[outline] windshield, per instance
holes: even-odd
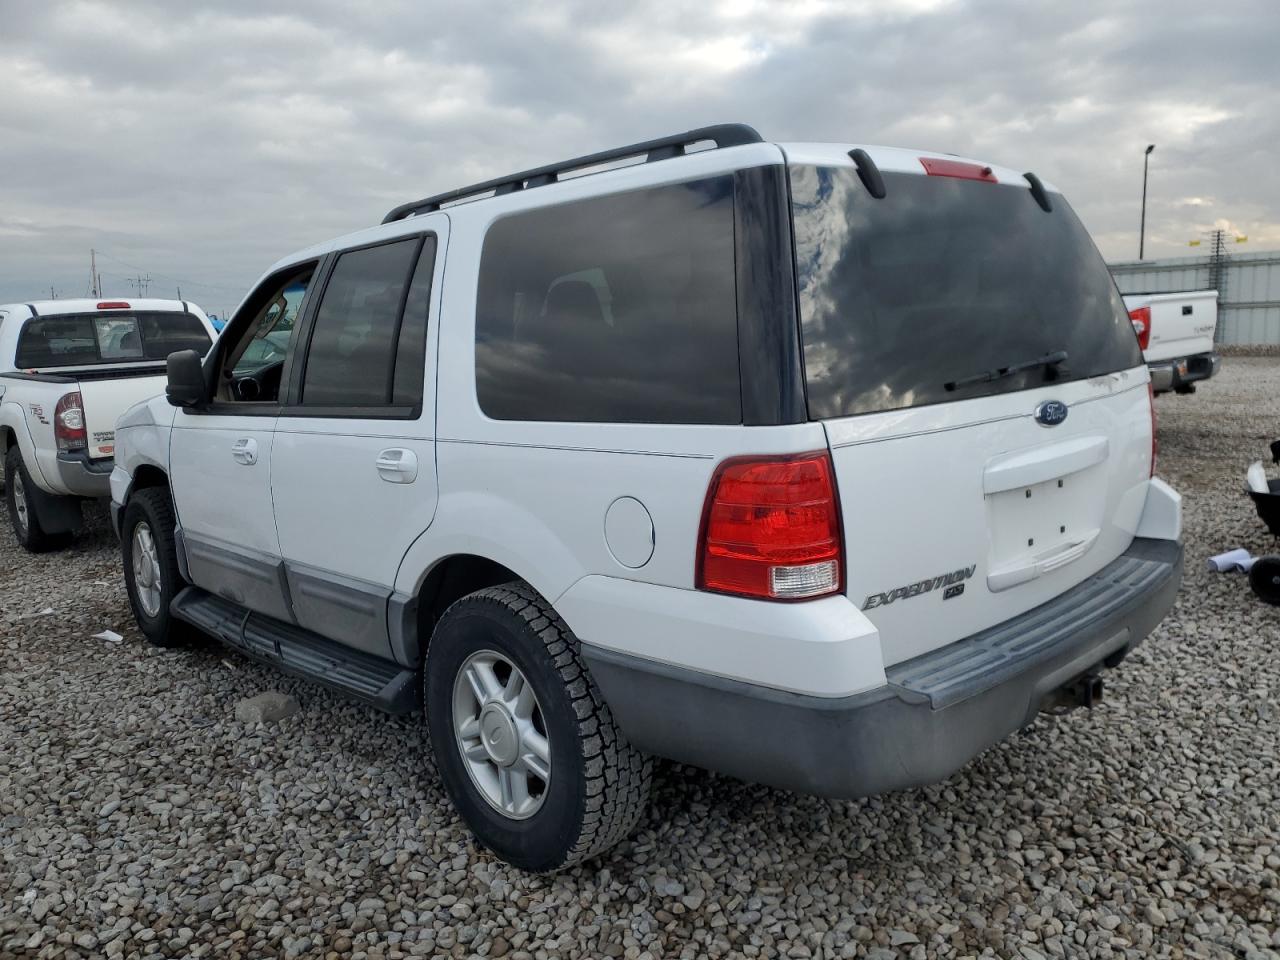
[[[35,318],[27,322],[20,335],[16,356],[16,367],[22,369],[164,360],[173,352],[192,348],[202,355],[209,349],[211,338],[197,317],[189,313],[167,312],[121,312],[108,314],[59,315]]]
[[[1125,307],[1105,265],[1084,228],[1060,195],[1052,194],[1053,212],[1042,211],[1026,187],[904,173],[885,173],[886,197],[874,200],[851,168],[796,166],[790,169],[809,416],[818,419],[897,409],[1029,389],[1045,384],[1087,378],[1138,366],[1143,361]],[[1028,363],[1066,353],[1066,358],[1056,363]],[[996,377],[982,375],[1026,365]]]

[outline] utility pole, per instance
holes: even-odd
[[[1144,168],[1141,213],[1139,260],[1143,260],[1144,255],[1145,223],[1145,217],[1147,194],[1148,170],[1148,165],[1149,157],[1155,148],[1155,144],[1151,144],[1146,147],[1144,154]]]
[[[50,289],[50,299],[56,299],[56,293],[53,286],[51,284]]]
[[[101,296],[101,291],[100,278],[96,270],[96,251],[91,247],[91,289],[93,297],[96,299]]]
[[[134,278],[129,279],[130,285],[134,287],[139,297],[145,297],[147,292],[148,285],[152,282],[152,278],[148,275],[144,277],[139,274]]]

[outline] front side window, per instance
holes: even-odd
[[[173,352],[192,348],[203,354],[208,350],[212,338],[194,314],[156,311],[126,313],[68,315],[34,318],[26,324],[19,339],[16,361],[18,368],[26,369],[122,362],[163,361]]]
[[[908,173],[885,173],[885,197],[873,199],[851,168],[792,166],[790,170],[809,415],[821,419],[963,400],[1107,374],[1138,366],[1142,361],[1125,307],[1103,260],[1079,220],[1060,195],[1054,194],[1051,213],[1040,209],[1027,187]],[[1046,356],[1063,358],[1052,365],[1032,362]]]
[[[268,282],[267,289],[254,298],[258,306],[252,321],[241,331],[222,357],[218,388],[218,400],[233,402],[279,402],[283,371],[291,335],[314,270],[312,263]]]
[[[332,271],[317,309],[307,353],[300,400],[302,406],[353,407],[387,407],[406,399],[412,403],[422,398],[422,347],[425,341],[427,299],[434,246],[433,238],[411,238],[341,253]],[[400,363],[402,334],[409,340]],[[428,261],[419,271],[420,252]]]
[[[719,177],[587,199],[508,216],[492,224],[485,238],[479,274],[475,359],[477,396],[482,410],[494,419],[596,422],[741,423],[734,246],[734,192],[732,176]]]

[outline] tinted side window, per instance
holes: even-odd
[[[341,254],[331,274],[315,317],[303,379],[301,403],[307,405],[365,407],[391,404],[395,354],[398,338],[397,323],[420,240],[416,237]]]
[[[409,289],[399,333],[393,381],[393,405],[416,406],[423,400],[425,349],[436,244],[434,236],[427,236],[424,241]]]
[[[732,176],[720,177],[600,197],[512,215],[493,223],[485,239],[480,267],[476,331],[476,375],[478,400],[488,417],[515,420],[682,423],[741,423],[734,254],[734,205]]]

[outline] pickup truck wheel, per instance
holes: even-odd
[[[153,644],[164,647],[179,646],[189,638],[190,628],[170,615],[169,606],[176,594],[186,585],[179,572],[174,537],[176,525],[169,493],[163,488],[153,487],[138,492],[129,499],[121,522],[121,548],[127,593],[136,620],[142,633]]]
[[[4,465],[5,489],[7,505],[12,527],[19,543],[28,551],[34,553],[46,552],[66,545],[72,539],[66,533],[50,534],[42,528],[33,501],[35,487],[25,466],[18,446],[14,445],[7,452]]]
[[[651,761],[626,742],[580,657],[577,640],[552,608],[529,585],[518,582],[476,591],[453,604],[440,619],[429,644],[425,668],[425,704],[430,741],[438,769],[451,800],[479,841],[512,865],[535,872],[555,871],[606,851],[628,835],[647,808],[651,776]]]

